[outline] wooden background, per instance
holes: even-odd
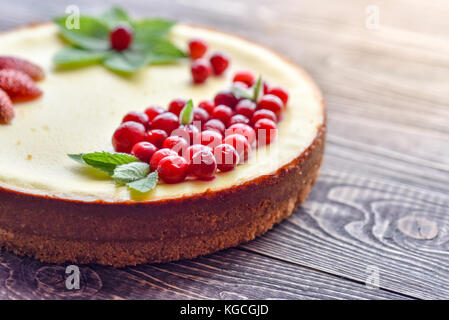
[[[81,299],[266,299],[271,298],[304,299],[449,299],[449,17],[449,2],[444,0],[425,1],[415,0],[371,0],[309,1],[289,0],[213,1],[209,0],[147,1],[127,0],[126,7],[135,15],[161,16],[216,27],[257,41],[280,52],[305,67],[319,83],[327,101],[329,125],[328,143],[321,175],[308,200],[288,219],[267,234],[246,245],[190,261],[117,269],[92,265],[81,267],[82,283],[79,291],[67,291],[64,286],[65,266],[50,265],[4,252],[0,254],[0,299],[76,298]],[[77,4],[83,13],[97,13],[110,3],[89,0],[51,1],[1,1],[0,29],[5,30],[27,23],[47,20],[63,12],[68,4]],[[379,27],[373,29],[368,16],[379,9]],[[372,283],[378,271],[379,288],[372,288],[365,283]]]

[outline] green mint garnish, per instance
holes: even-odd
[[[137,191],[141,193],[145,193],[151,190],[157,185],[158,179],[158,175],[157,171],[150,173],[147,177],[125,184],[131,189]]]
[[[262,95],[263,86],[262,83],[262,76],[260,75],[256,83],[253,87],[253,95],[252,99],[256,104],[258,101],[258,100]]]
[[[131,189],[143,193],[150,191],[156,186],[158,179],[157,172],[149,173],[150,169],[148,164],[131,155],[122,153],[94,152],[95,153],[67,154],[70,158],[80,163],[85,164],[107,173],[118,183],[127,185]]]
[[[186,104],[182,110],[179,117],[180,121],[180,124],[185,125],[186,125],[190,124],[193,120],[194,113],[193,115],[194,108],[193,101],[190,99]]]
[[[114,171],[112,177],[116,182],[121,183],[127,183],[142,179],[148,175],[150,171],[149,165],[146,163],[138,161],[140,162],[134,162],[117,166]]]
[[[174,22],[162,19],[146,19],[133,21],[123,9],[114,6],[98,17],[86,16],[81,16],[79,22],[79,28],[67,28],[66,23],[68,16],[60,16],[53,20],[59,27],[60,35],[68,42],[69,46],[56,53],[53,60],[58,67],[67,68],[72,68],[84,66],[96,63],[101,63],[109,69],[120,73],[129,74],[134,72],[149,64],[172,63],[188,56],[166,37]],[[122,52],[111,49],[109,34],[114,28],[122,24],[128,24],[133,31],[134,37],[130,47]]]
[[[251,92],[247,89],[242,88],[234,86],[232,86],[231,89],[231,91],[236,98],[239,99],[243,98],[244,99],[253,99],[253,96]]]

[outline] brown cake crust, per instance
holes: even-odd
[[[258,177],[243,184],[217,191],[208,191],[188,197],[146,202],[120,202],[114,203],[101,201],[89,202],[23,193],[0,187],[0,247],[20,255],[31,256],[45,262],[58,263],[69,262],[82,264],[87,263],[96,263],[118,267],[151,262],[164,262],[200,256],[249,241],[262,234],[290,215],[297,205],[304,201],[317,177],[324,151],[326,128],[324,123],[318,129],[317,135],[311,145],[301,154],[292,161],[271,174]],[[315,86],[316,96],[321,103],[325,118],[325,106],[319,90]],[[310,77],[303,71],[305,77]]]

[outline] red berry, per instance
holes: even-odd
[[[178,116],[170,112],[166,112],[155,117],[152,122],[151,125],[152,129],[159,129],[164,130],[167,134],[171,134],[171,132],[175,129],[179,127],[179,121]]]
[[[149,106],[145,111],[145,113],[148,117],[151,122],[156,116],[157,116],[161,114],[166,112],[167,111],[163,108],[159,106]]]
[[[122,51],[128,49],[133,39],[133,31],[129,26],[125,25],[120,25],[110,32],[110,39],[111,47],[116,50],[118,51]]]
[[[223,140],[223,144],[228,144],[234,147],[239,155],[240,158],[245,160],[245,162],[248,158],[250,150],[251,152],[251,147],[246,137],[240,134],[231,134],[233,135],[226,136]]]
[[[127,114],[124,117],[121,123],[131,121],[137,122],[142,124],[146,127],[148,128],[149,126],[149,120],[148,116],[144,113],[136,111],[132,111]]]
[[[132,121],[122,123],[114,133],[112,139],[112,143],[114,148],[117,152],[130,153],[133,146],[139,142],[144,141],[146,136],[145,127],[140,123]]]
[[[256,132],[258,145],[267,145],[274,141],[277,135],[277,127],[275,122],[271,120],[267,119],[259,119],[254,125],[254,129]]]
[[[12,102],[6,92],[1,89],[0,90],[0,124],[8,124],[11,122],[15,115],[15,111],[14,111]]]
[[[229,64],[229,60],[227,56],[222,53],[216,53],[211,56],[210,61],[213,71],[216,75],[220,75],[228,68]]]
[[[263,119],[269,119],[275,122],[277,122],[277,118],[274,112],[264,109],[259,110],[255,111],[251,119],[251,123],[254,125],[258,120]]]
[[[212,130],[206,130],[201,132],[201,144],[209,147],[213,149],[213,148],[222,143],[221,142],[223,137],[218,131]]]
[[[189,46],[189,50],[190,56],[192,59],[198,59],[203,57],[207,50],[207,44],[203,41],[199,39],[192,39],[191,41],[190,39],[188,46]]]
[[[203,125],[204,125],[205,122],[209,120],[210,116],[208,112],[205,109],[201,108],[197,107],[199,108],[194,108],[193,115],[193,123],[199,127]]]
[[[30,76],[33,80],[38,81],[44,79],[45,75],[43,69],[35,64],[23,59],[15,57],[7,56],[2,56],[0,59],[0,69],[11,69],[20,71]]]
[[[203,109],[207,111],[209,115],[212,113],[215,107],[215,106],[214,102],[207,100],[203,100],[205,101],[200,102],[198,106]]]
[[[158,175],[164,182],[169,183],[177,183],[182,181],[186,178],[188,171],[189,166],[187,162],[183,157],[177,156],[169,156],[162,159],[159,163],[157,169]]]
[[[179,136],[169,136],[164,142],[162,146],[164,148],[172,149],[172,150],[176,152],[180,155],[184,153],[187,148],[188,148],[189,144],[185,139]]]
[[[183,99],[176,99],[172,101],[171,101],[168,108],[168,111],[178,116],[180,116],[179,115],[187,102],[187,100]]]
[[[218,169],[223,172],[228,171],[234,168],[239,162],[239,156],[235,148],[232,146],[228,144],[221,144],[214,148],[214,156],[216,160]]]
[[[166,148],[165,149],[161,149],[155,152],[151,158],[150,163],[150,170],[152,171],[156,171],[159,163],[163,158],[170,156],[178,156],[178,154],[174,151],[170,149]]]
[[[172,131],[171,136],[177,136],[183,138],[188,144],[189,145],[197,143],[199,143],[200,139],[200,135],[199,130],[196,126],[192,124],[187,124],[189,125],[182,125],[178,128]]]
[[[191,66],[191,70],[192,78],[194,83],[199,84],[204,83],[211,74],[211,69],[210,65],[208,61],[204,59],[198,59],[194,61],[193,61]]]
[[[238,99],[232,94],[232,92],[225,90],[226,91],[221,91],[215,96],[214,100],[215,106],[222,105],[224,105],[234,109],[237,103],[238,103]]]
[[[189,173],[201,179],[208,179],[214,176],[217,169],[217,165],[216,160],[213,154],[210,150],[204,150],[204,149],[195,153],[193,156],[189,166]]]
[[[275,113],[278,119],[283,109],[283,103],[281,99],[276,96],[271,94],[266,94],[268,95],[264,95],[257,105],[257,109],[264,109],[269,110]]]
[[[131,154],[138,158],[140,160],[144,162],[149,163],[150,160],[153,155],[158,149],[156,146],[151,143],[144,141],[138,143],[134,145],[131,151]]]
[[[194,144],[188,147],[183,155],[183,156],[187,161],[190,165],[193,155],[199,151],[203,150],[207,150],[211,151],[212,149],[206,146],[199,144]]]
[[[233,114],[233,112],[231,108],[227,106],[223,105],[218,105],[214,110],[214,111],[211,116],[213,119],[217,119],[219,120],[226,125],[232,116]]]
[[[247,124],[251,121],[248,118],[240,114],[236,114],[231,117],[228,123],[228,127],[229,127],[235,124],[240,123]]]
[[[166,132],[164,130],[158,129],[153,129],[149,131],[148,131],[145,139],[146,141],[151,143],[156,146],[156,147],[161,148],[163,143],[168,136]]]
[[[245,99],[238,102],[235,108],[235,112],[238,114],[239,114],[243,115],[249,119],[251,119],[251,118],[253,114],[256,109],[256,104],[252,101],[248,99]]]
[[[240,123],[238,123],[231,126],[227,129],[226,130],[225,135],[228,136],[234,134],[240,134],[246,137],[250,145],[252,145],[256,138],[256,133],[252,127],[246,124]]]
[[[270,94],[274,95],[281,99],[283,103],[284,106],[286,106],[288,101],[289,96],[287,91],[282,87],[276,86],[277,87],[272,87],[268,89],[267,93]]]
[[[233,82],[241,82],[245,83],[247,87],[251,87],[254,84],[255,78],[254,74],[248,71],[239,71],[234,75]]]
[[[222,121],[221,121],[217,119],[210,119],[204,124],[203,129],[206,130],[214,130],[218,132],[222,135],[224,135],[226,127],[225,126]]]
[[[0,72],[0,89],[3,89],[9,96],[12,101],[27,100],[31,100],[36,98],[40,96],[42,92],[36,85],[33,79],[25,73],[17,70],[9,69],[2,69]]]

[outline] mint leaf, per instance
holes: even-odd
[[[69,16],[62,16],[55,19],[54,21],[59,27],[60,33],[67,41],[76,46],[84,49],[104,51],[110,49],[109,40],[109,27],[99,19],[88,16],[80,16],[79,25],[79,29],[74,28],[69,30],[66,25],[66,22]]]
[[[151,190],[157,185],[158,179],[158,175],[157,171],[151,173],[146,177],[142,179],[127,183],[126,185],[131,189],[138,192],[145,193]]]
[[[59,67],[65,68],[76,67],[84,66],[96,63],[101,61],[108,56],[109,52],[102,52],[90,51],[76,48],[72,47],[67,47],[62,49],[55,54],[53,58],[53,62]]]
[[[131,155],[122,153],[94,152],[94,153],[80,154],[73,154],[67,155],[72,159],[79,162],[82,158],[83,163],[93,167],[107,173],[112,176],[116,167],[120,165],[135,162],[140,160]]]
[[[145,178],[148,174],[150,170],[149,165],[143,162],[131,162],[131,163],[120,165],[115,168],[112,177],[116,182],[121,183],[127,183]]]
[[[256,83],[253,88],[253,96],[252,100],[256,103],[257,103],[259,98],[261,97],[263,92],[262,77],[260,74]]]
[[[131,24],[131,19],[128,15],[125,10],[119,7],[112,7],[104,12],[101,16],[101,18],[104,22],[110,29],[114,29],[118,24],[122,23],[126,23]]]
[[[231,87],[231,91],[236,98],[239,99],[243,98],[244,99],[248,99],[252,100],[253,98],[253,96],[249,91],[239,87],[233,86]]]
[[[167,39],[163,38],[161,38],[152,42],[148,49],[146,50],[147,54],[158,57],[177,59],[187,57],[187,54],[174,45],[174,44]]]
[[[179,118],[180,120],[180,124],[185,125],[186,125],[190,124],[193,120],[193,111],[194,109],[193,102],[191,99],[187,101],[187,102],[183,109],[181,110]]]
[[[148,64],[149,59],[145,53],[137,51],[126,50],[122,52],[113,52],[102,62],[106,67],[114,71],[122,73],[133,73],[147,64]]]
[[[135,45],[141,48],[145,48],[149,46],[147,45],[155,40],[155,39],[164,37],[175,23],[172,21],[161,19],[146,19],[142,20],[136,21],[132,24],[135,34]]]

